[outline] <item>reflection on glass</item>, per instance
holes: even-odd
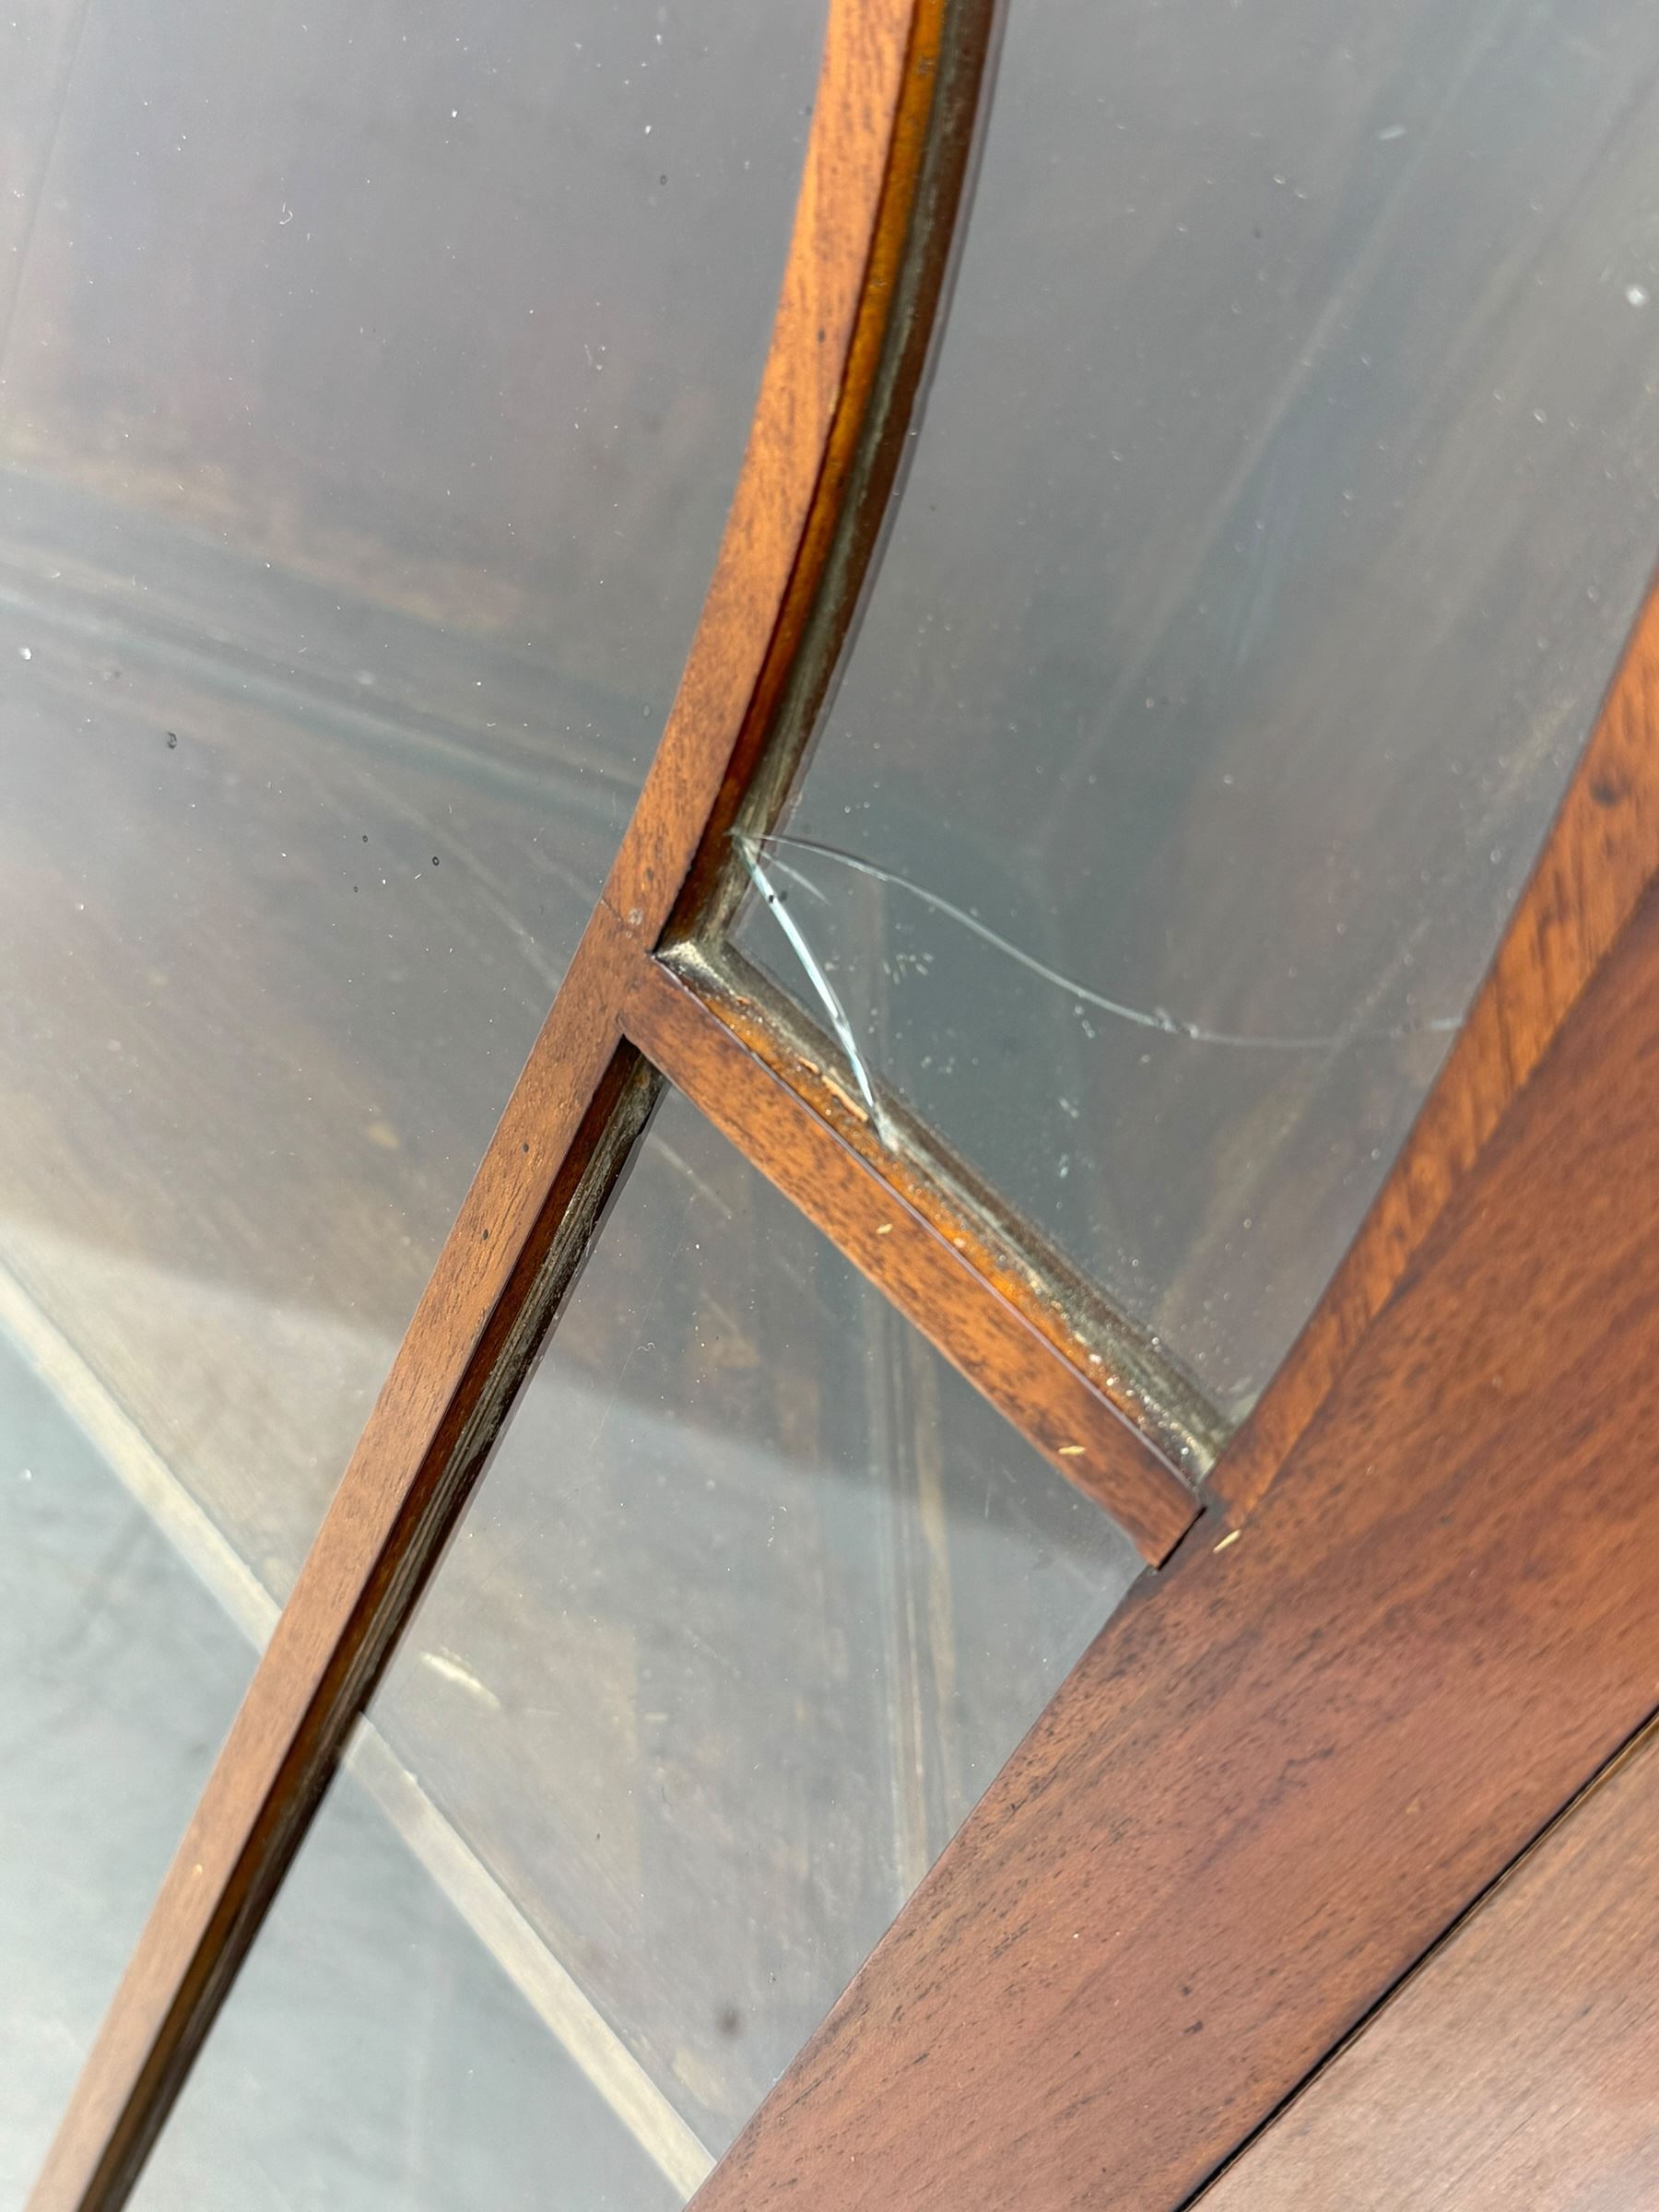
[[[485,0],[439,14],[348,4],[229,10],[207,0],[39,0],[0,30],[0,1269],[65,1332],[276,1595],[286,1590],[584,920],[679,675],[738,465],[782,265],[821,28],[817,13],[719,0],[682,20],[652,5]]]
[[[1655,550],[1659,18],[1640,10],[1389,6],[1337,18],[1309,0],[1262,11],[1014,3],[951,319],[907,487],[859,638],[782,841],[758,856],[840,1004],[860,1056],[1237,1413],[1273,1371],[1359,1222],[1467,1006],[1586,731]],[[759,901],[739,936],[830,1030],[824,993]]]
[[[0,2204],[21,2206],[249,1674],[252,1651],[181,1559],[134,1491],[153,1502],[146,1456],[109,1402],[88,1386],[64,1344],[37,1330],[29,1355],[13,1334],[18,1315],[0,1299]]]
[[[371,1708],[358,1759],[361,1782],[594,2093],[683,2200],[816,2025],[1138,1570],[1134,1549],[1104,1515],[1072,1491],[688,1105],[672,1098],[661,1112],[545,1358]],[[229,2061],[182,2106],[174,2132],[233,2126]],[[371,1972],[375,1938],[340,1919],[331,1951],[344,1985]],[[309,2136],[304,2100],[284,2090],[263,2126]],[[423,1962],[401,2011],[425,2019],[438,2002]],[[446,2028],[440,2047],[462,2065],[467,2038]],[[273,2014],[274,2042],[304,2041]],[[498,2193],[478,2166],[479,2202]],[[511,2176],[524,2143],[501,2150]]]
[[[347,1773],[325,1800],[274,1910],[134,2194],[135,2212],[673,2212],[677,2192],[512,1985],[355,1776]]]

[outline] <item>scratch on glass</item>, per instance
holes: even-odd
[[[1353,1030],[1316,1035],[1240,1033],[1209,1029],[1159,1007],[1141,1008],[1105,995],[1043,961],[948,900],[900,874],[832,845],[776,831],[760,839],[735,831],[734,838],[752,882],[767,902],[826,1007],[861,1090],[885,1136],[880,1113],[848,1021],[821,968],[783,903],[759,857],[759,847],[769,847],[769,865],[780,877],[822,900],[823,891],[779,853],[779,849],[811,854],[894,888],[982,940],[994,951],[1074,999],[1132,1026],[1209,1046],[1264,1051],[1324,1052],[1358,1041],[1394,1041],[1458,1030],[1459,1017],[1441,1017],[1380,1030]]]
[[[752,884],[774,917],[825,1010],[881,1141],[892,1148],[892,1130],[878,1100],[849,1019],[833,987],[759,858],[759,841],[746,832],[733,831],[733,841]],[[783,872],[800,882],[799,873],[783,864]],[[802,883],[815,897],[823,897],[814,885]]]

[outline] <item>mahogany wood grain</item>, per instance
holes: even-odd
[[[1062,1347],[1029,1309],[1027,1289],[978,1239],[969,1219],[943,1213],[936,1188],[894,1182],[894,1164],[858,1142],[856,1120],[837,1111],[826,1086],[811,1103],[744,1041],[712,1006],[660,962],[647,961],[637,971],[620,1019],[629,1038],[1024,1433],[1061,1473],[1121,1521],[1154,1565],[1165,1558],[1197,1514],[1194,1495],[1090,1373],[1083,1346]]]
[[[901,308],[913,318],[903,346],[925,347],[925,316],[897,278],[911,254],[931,265],[944,250],[926,223],[912,240],[912,219],[935,128],[963,126],[934,111],[946,78],[962,94],[963,69],[940,70],[947,47],[982,55],[989,12],[967,0],[834,0],[782,297],[753,429],[713,580],[665,738],[602,900],[493,1138],[145,1928],[30,2199],[31,2212],[106,2212],[122,2203],[301,1838],[354,1719],[413,1606],[637,1134],[652,1086],[616,1027],[628,975],[660,931],[721,801],[751,765],[817,595],[846,491],[871,438],[898,439],[888,324]],[[842,569],[837,587],[855,594],[856,572]],[[925,211],[948,229],[949,204]]]
[[[1569,1813],[1201,2199],[1202,2212],[1388,2212],[1407,2202],[1415,2212],[1510,2212],[1517,2205],[1564,2212],[1618,2212],[1659,2201],[1659,2123],[1653,2090],[1659,2065],[1659,1739],[1651,1731]]]
[[[1289,1354],[1216,1468],[1207,1488],[1235,1522],[1247,1516],[1305,1429],[1462,1178],[1469,1172],[1514,1094],[1528,1077],[1659,866],[1659,590],[1650,590],[1567,794],[1479,994],[1406,1144],[1340,1266]]]
[[[1441,1215],[1248,1526],[1231,1534],[1212,1515],[1109,1625],[824,2026],[697,2198],[698,2212],[807,2204],[833,2212],[863,2207],[1176,2206],[1204,2182],[1648,1716],[1659,1696],[1651,1628],[1659,1602],[1659,1247],[1651,1231],[1659,1199],[1659,896],[1651,892]]]

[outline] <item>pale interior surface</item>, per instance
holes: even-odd
[[[479,2204],[656,2212],[676,2201],[670,2185],[472,1933],[355,1777],[339,1783],[276,1911],[269,1949],[251,1969],[197,2077],[202,2116],[162,2145],[136,2201],[159,2206],[222,2206],[226,2212],[467,2212]],[[112,1433],[89,1434],[65,1408],[54,1372],[0,1345],[0,1645],[8,1686],[0,1766],[0,2204],[20,2206],[237,1700],[247,1666],[247,1643],[104,1453]]]
[[[673,1100],[651,1133],[544,1361],[353,1746],[349,1768],[160,2148],[151,2203],[444,2206],[478,2200],[653,2205],[685,2200],[824,2012],[1140,1569],[1133,1545],[1062,1480],[696,1112]],[[77,1565],[54,1630],[29,1608],[51,1585],[49,1537],[25,1525],[16,1545],[18,1736],[56,1775],[41,1803],[98,1844],[100,1882],[75,1877],[73,1942],[49,1916],[18,1925],[47,1947],[23,1968],[74,2009],[17,2124],[18,2166],[39,2154],[241,1685],[233,1626],[255,1647],[268,1635],[277,1599],[100,1375],[9,1273],[0,1273],[0,1331],[59,1430],[73,1419],[115,1537],[143,1568],[138,1594],[191,1649],[167,1671],[94,1574]],[[64,1753],[58,1641],[101,1653],[105,1671],[80,1688],[78,1728],[100,1747],[94,1773]],[[10,1879],[26,1898],[75,1869],[37,1823],[5,1834]],[[197,1301],[201,1325],[275,1328],[310,1346],[314,1319]],[[104,1542],[79,1497],[58,1501],[78,1541]],[[568,2197],[535,2195],[548,2171],[576,2176]],[[15,1421],[6,1430],[24,1465],[42,1458]],[[524,2091],[520,2108],[490,2100],[490,2080]],[[60,1496],[19,1477],[13,1500]],[[149,1671],[163,1678],[122,1734]],[[135,1842],[127,1797],[152,1818]]]
[[[131,2201],[146,2212],[469,2212],[498,2206],[518,2212],[670,2212],[681,2198],[514,1987],[353,1778],[344,1777],[328,1798]]]
[[[1240,1414],[1281,1359],[1360,1220],[1466,1009],[1589,727],[1659,543],[1659,17],[1629,0],[1576,6],[1281,4],[1264,9],[1014,0],[955,300],[905,492],[825,731],[783,830],[835,853],[777,842],[758,855],[866,1064],[1188,1366],[1224,1412]],[[825,990],[758,901],[740,936],[830,1032]]]
[[[242,1641],[24,1357],[0,1342],[0,1656],[7,1689],[0,1715],[0,2205],[20,2207],[241,1689],[248,1665]]]
[[[818,14],[721,0],[687,21],[649,4],[547,8],[499,0],[437,16],[377,4],[230,10],[198,0],[41,0],[0,23],[0,1263],[15,1296],[64,1335],[271,1592],[286,1592],[589,911],[678,679],[737,472],[779,282],[822,29]]]

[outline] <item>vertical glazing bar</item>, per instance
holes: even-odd
[[[867,481],[866,446],[895,438],[892,380],[888,324],[901,306],[913,316],[907,348],[925,349],[914,289],[897,281],[910,253],[943,254],[917,228],[950,224],[955,200],[936,196],[916,222],[926,147],[946,123],[938,88],[974,88],[990,14],[977,0],[833,0],[794,232],[755,421],[710,594],[660,751],[610,881],[477,1176],[141,1936],[30,2199],[31,2212],[110,2212],[123,2202],[284,1876],[365,1698],[400,1633],[621,1171],[653,1100],[655,1081],[618,1031],[617,1012],[708,838],[712,816],[736,804],[816,608],[849,486]],[[834,588],[856,595],[858,566],[842,563]],[[971,65],[943,70],[942,56],[959,49]]]

